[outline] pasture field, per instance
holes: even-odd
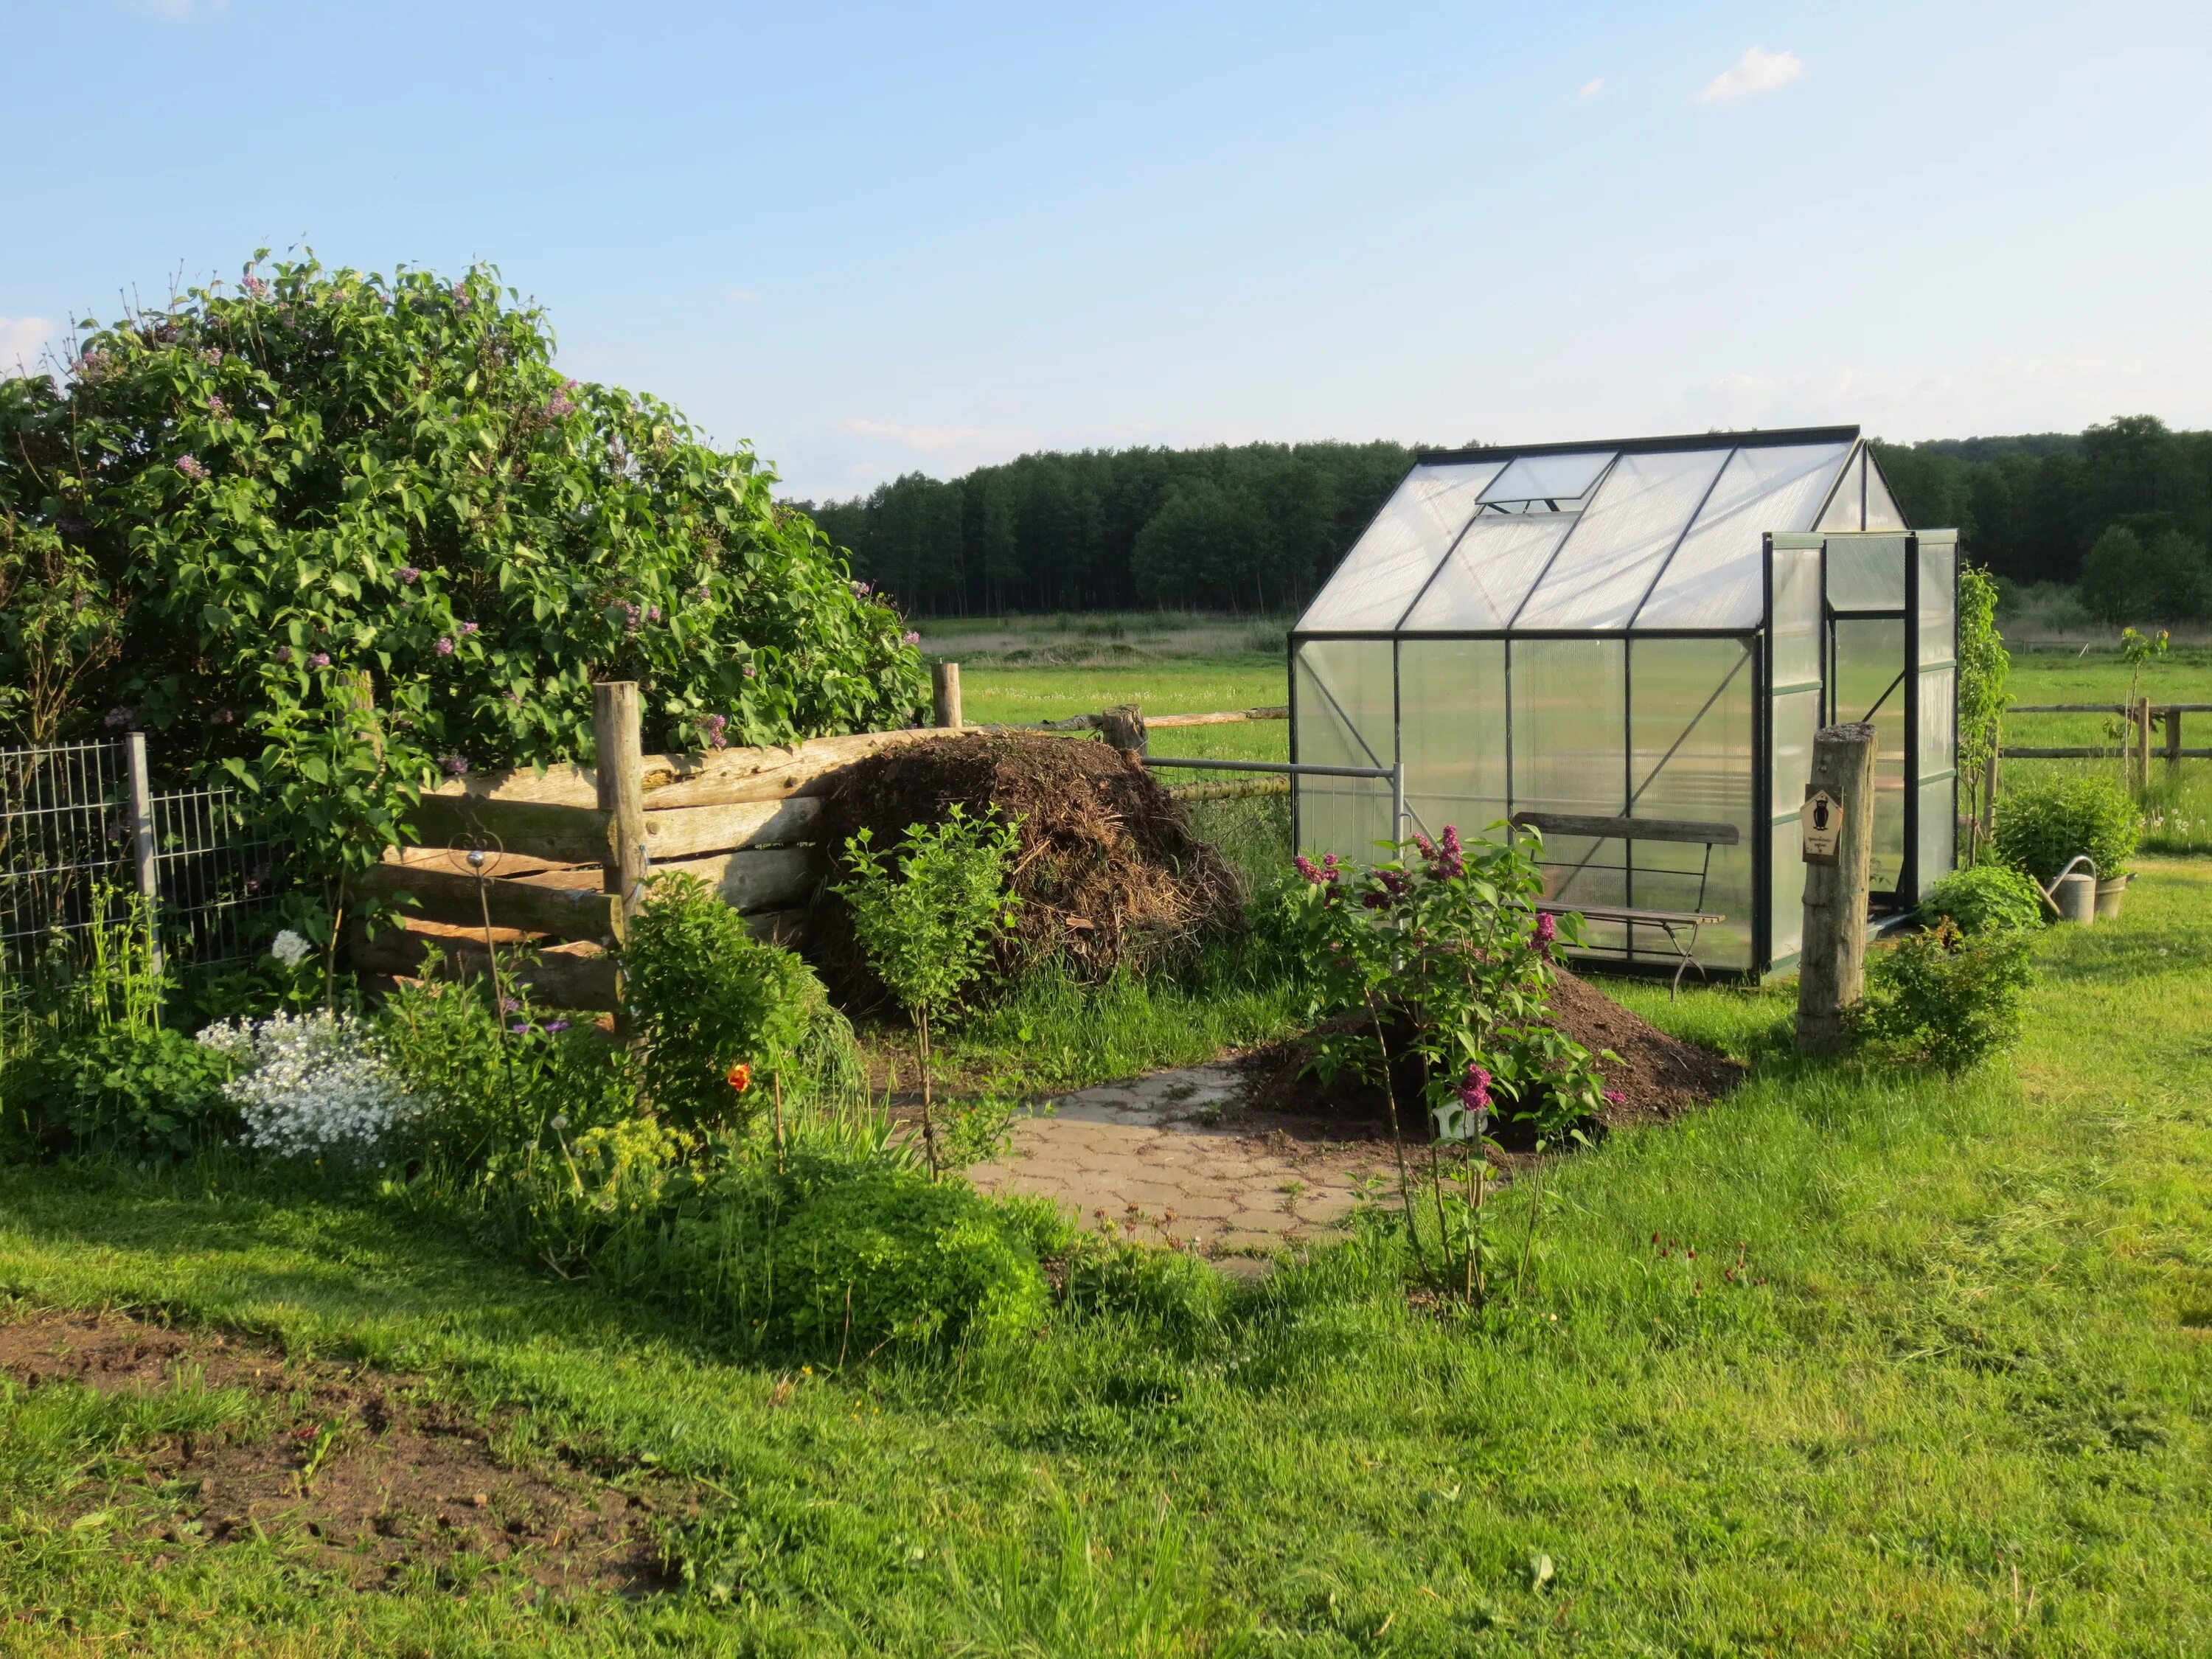
[[[94,1162],[0,1167],[0,1363],[58,1307],[224,1336],[284,1386],[180,1363],[129,1391],[0,1379],[0,1654],[630,1654],[2182,1656],[2212,1650],[2212,861],[2148,858],[2121,921],[2043,934],[2026,1041],[2013,1056],[1959,1079],[1861,1060],[1808,1065],[1790,1050],[1792,988],[1607,987],[1656,1024],[1746,1061],[1739,1091],[1672,1126],[1623,1132],[1498,1195],[1490,1224],[1516,1282],[1482,1312],[1407,1297],[1398,1232],[1381,1224],[1247,1285],[1060,1310],[1023,1342],[807,1367],[592,1284],[515,1261],[404,1196],[206,1158],[167,1170]],[[372,1449],[330,1431],[316,1394],[337,1373],[409,1400],[508,1473],[598,1493],[592,1512],[629,1510],[653,1568],[624,1586],[543,1587],[532,1570],[582,1547],[556,1528],[516,1565],[449,1548],[367,1590],[332,1562],[374,1540],[305,1532],[311,1480]],[[1079,1087],[1291,1030],[1295,998],[1259,963],[1214,959],[1188,973],[1086,988],[1042,977],[945,1034],[953,1066],[1023,1089]],[[1158,714],[1279,702],[1281,657],[1224,648],[1194,625],[1093,661],[961,655],[972,720],[1035,720],[1133,700]],[[161,1474],[189,1437],[302,1448],[297,1516],[245,1529],[211,1526],[220,1499]],[[2021,701],[2092,701],[2111,665],[2033,657],[2016,671]],[[1163,732],[1164,752],[1280,754],[1283,726]]]

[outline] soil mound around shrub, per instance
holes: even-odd
[[[899,745],[842,770],[826,798],[823,839],[840,861],[847,839],[866,827],[878,848],[895,847],[911,824],[935,824],[956,803],[975,816],[991,806],[1021,822],[1012,890],[1022,901],[1016,928],[1001,946],[1000,967],[1007,971],[1054,957],[1085,980],[1103,980],[1121,967],[1141,969],[1242,926],[1242,884],[1216,849],[1192,834],[1179,805],[1144,770],[1102,742],[1033,734],[975,733]],[[811,953],[842,1000],[866,1006],[882,996],[856,945],[842,901],[830,895],[814,921]]]
[[[1610,1049],[1617,1059],[1600,1062],[1607,1089],[1622,1097],[1586,1127],[1600,1130],[1666,1121],[1716,1098],[1740,1082],[1744,1070],[1738,1063],[1667,1035],[1581,978],[1562,969],[1555,988],[1551,1016],[1554,1024],[1594,1054]],[[1257,1049],[1243,1062],[1249,1079],[1246,1097],[1252,1108],[1285,1115],[1387,1121],[1388,1104],[1382,1087],[1342,1076],[1328,1088],[1304,1071],[1312,1052],[1307,1040],[1295,1039]],[[1421,1079],[1418,1060],[1395,1062],[1391,1072],[1406,1133],[1413,1138],[1426,1138],[1419,1119]],[[1492,1128],[1496,1139],[1510,1151],[1534,1146],[1533,1139],[1522,1126],[1501,1121]],[[1347,1018],[1328,1029],[1350,1030],[1364,1022]],[[1394,1035],[1393,1053],[1401,1051]]]
[[[0,1310],[0,1378],[30,1389],[76,1384],[102,1394],[196,1389],[241,1390],[244,1407],[213,1431],[159,1436],[131,1448],[124,1492],[96,1481],[61,1499],[77,1527],[111,1525],[138,1535],[157,1566],[233,1542],[278,1536],[311,1568],[335,1573],[358,1589],[396,1589],[475,1562],[517,1583],[563,1593],[591,1589],[634,1593],[668,1588],[651,1512],[681,1498],[633,1480],[618,1487],[575,1467],[526,1468],[504,1462],[492,1449],[501,1423],[457,1411],[416,1379],[288,1356],[263,1344],[211,1330],[175,1330],[119,1314],[18,1309]]]

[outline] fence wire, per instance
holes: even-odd
[[[0,750],[0,1005],[20,1000],[10,994],[57,964],[80,957],[94,926],[116,925],[137,890],[128,747],[124,741],[105,741]],[[282,884],[270,844],[246,813],[239,792],[220,787],[174,790],[152,794],[149,800],[155,832],[155,914],[169,967],[180,973],[246,961],[253,953],[258,914],[272,905]]]

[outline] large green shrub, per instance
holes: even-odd
[[[2111,780],[2094,775],[2040,779],[2005,794],[1999,804],[1993,842],[1999,858],[2043,883],[2049,884],[2075,855],[2088,854],[2100,878],[2124,873],[2136,848],[2141,827],[2141,813],[2124,789]]]
[[[2045,913],[2045,902],[2034,882],[2020,870],[2006,865],[1989,864],[1953,871],[1935,882],[1919,909],[1922,921],[1930,927],[1947,919],[1967,935],[2003,927],[2031,928],[2040,925]]]
[[[1948,920],[1873,956],[1868,965],[1869,995],[1857,1017],[1861,1033],[1905,1056],[1929,1060],[1949,1073],[1962,1071],[2016,1042],[2023,1025],[2027,993],[2033,982],[2031,936],[2020,928],[1998,928],[1969,937]]]
[[[738,915],[694,876],[675,872],[654,877],[621,953],[625,1000],[644,1043],[646,1091],[655,1109],[673,1123],[688,1127],[744,1122],[754,1115],[766,1084],[793,1059],[811,1024],[827,1008],[826,994],[811,969],[794,952],[754,939]]]
[[[863,592],[811,521],[771,500],[771,475],[747,449],[718,453],[656,399],[562,377],[545,319],[479,266],[452,283],[422,270],[384,277],[307,260],[188,292],[90,332],[58,383],[42,375],[0,380],[0,589],[15,596],[0,642],[2,740],[148,728],[163,767],[202,776],[227,770],[267,792],[298,858],[331,868],[368,862],[404,820],[411,787],[439,771],[591,758],[591,683],[615,677],[643,684],[647,747],[679,750],[906,724],[927,696],[918,656],[896,611]],[[359,706],[355,672],[374,675],[374,708]]]

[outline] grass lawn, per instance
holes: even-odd
[[[1955,1082],[1914,1071],[1802,1067],[1777,1046],[1787,993],[1626,991],[1660,1023],[1753,1058],[1753,1077],[1733,1098],[1670,1127],[1627,1134],[1556,1168],[1525,1291],[1477,1320],[1408,1310],[1386,1240],[1328,1251],[1236,1299],[1219,1317],[1063,1316],[1022,1348],[793,1376],[739,1358],[718,1333],[505,1263],[392,1207],[205,1169],[161,1176],[87,1167],[0,1170],[0,1288],[26,1304],[121,1305],[277,1337],[294,1352],[420,1371],[461,1411],[503,1409],[494,1444],[526,1462],[567,1449],[617,1484],[651,1479],[689,1495],[666,1510],[674,1553],[726,1593],[538,1600],[497,1571],[362,1594],[312,1571],[281,1532],[228,1544],[180,1542],[155,1567],[145,1528],[179,1510],[136,1474],[148,1443],[223,1411],[182,1376],[149,1401],[88,1396],[70,1383],[0,1391],[0,1652],[662,1653],[2185,1655],[2212,1650],[2212,1218],[2203,1173],[2212,1140],[2212,867],[2152,862],[2120,923],[2045,935],[2030,1038],[2014,1063]],[[1495,1225],[1518,1249],[1528,1195],[1501,1199]]]

